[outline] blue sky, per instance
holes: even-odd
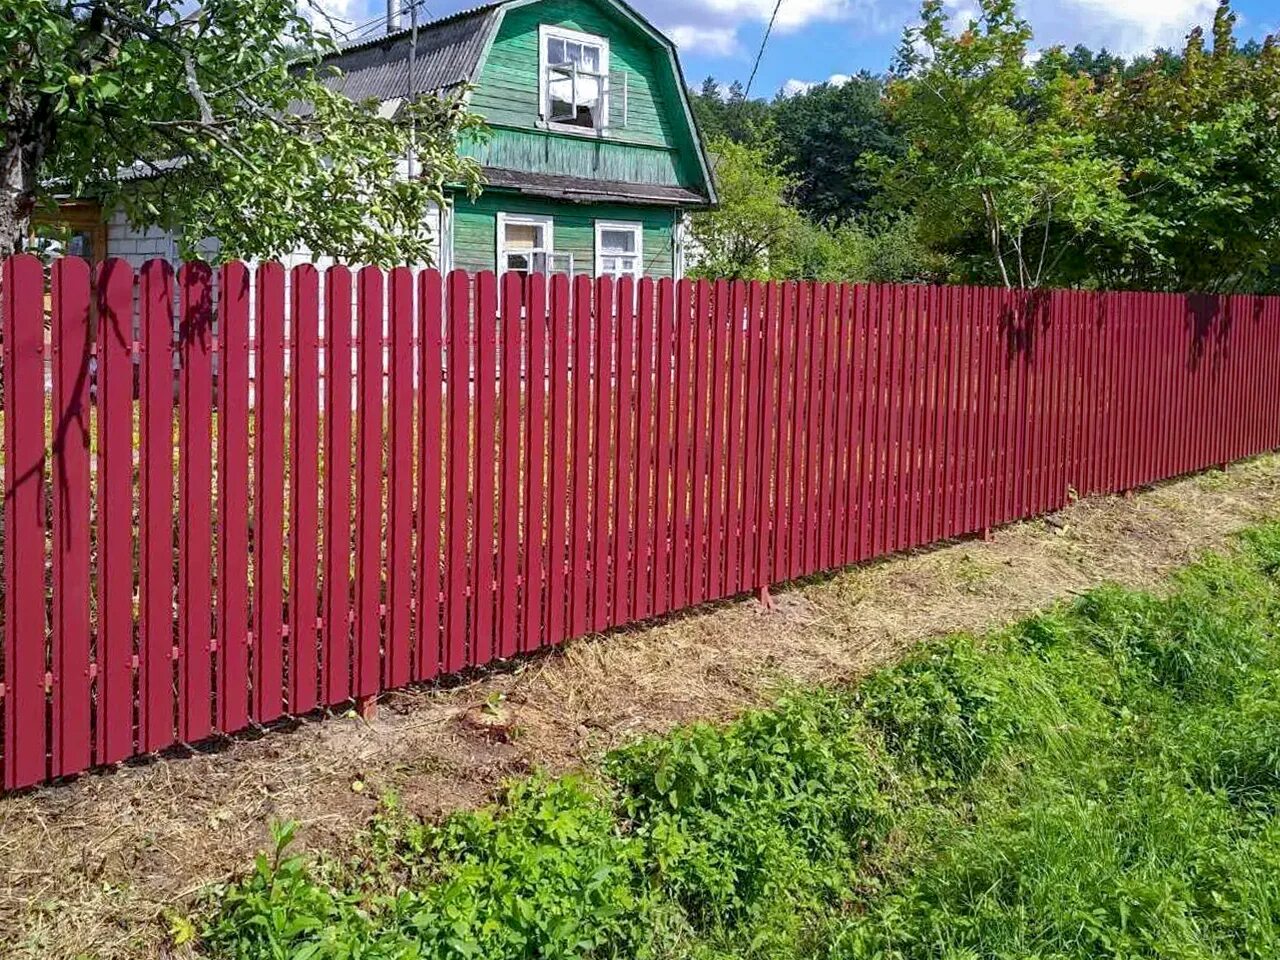
[[[888,65],[905,26],[917,19],[919,0],[782,0],[776,25],[765,52],[751,93],[763,96],[863,70],[881,71]],[[1130,55],[1164,45],[1177,46],[1193,25],[1211,23],[1217,0],[1022,0],[1022,11],[1036,31],[1036,46],[1083,43]],[[748,77],[775,0],[629,0],[632,4],[677,41],[686,76],[695,85],[709,74],[724,82]],[[1260,36],[1280,29],[1280,0],[1236,0],[1242,36]],[[363,23],[385,12],[385,0],[320,0],[327,9],[353,23]],[[474,4],[474,0],[426,0],[429,17],[441,16]],[[966,20],[976,5],[975,0],[945,0],[949,12],[958,21]]]

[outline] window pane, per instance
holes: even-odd
[[[579,62],[583,68],[592,71],[599,71],[600,57],[600,49],[594,46],[582,45],[580,49],[581,58]]]
[[[636,249],[636,236],[634,230],[605,229],[601,230],[601,244],[602,250],[612,253],[633,253]]]
[[[551,37],[547,42],[547,59],[549,64],[558,64],[566,62],[565,53],[565,44],[563,39]]]
[[[542,247],[542,226],[536,224],[514,223],[506,223],[505,228],[504,245],[509,250],[530,250]]]
[[[550,106],[549,113],[550,119],[559,123],[576,123],[576,113],[570,100],[571,94],[567,81],[562,87],[553,84],[550,99]]]
[[[506,269],[510,271],[518,271],[527,272],[529,268],[529,257],[521,254],[509,254],[506,258]]]

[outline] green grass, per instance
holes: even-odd
[[[797,691],[725,728],[695,726],[615,752],[590,776],[516,782],[498,805],[431,825],[404,815],[390,798],[360,838],[360,856],[348,862],[289,856],[290,829],[281,827],[279,848],[239,881],[211,891],[195,926],[201,951],[238,960],[330,958],[822,958],[826,960],[976,960],[980,958],[1271,958],[1280,950],[1280,523],[1254,529],[1229,556],[1210,556],[1178,575],[1162,597],[1107,586],[994,635],[942,639],[852,689]]]

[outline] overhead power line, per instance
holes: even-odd
[[[349,41],[355,41],[371,35],[386,27],[390,19],[389,15],[385,14],[355,26],[344,32],[344,38]],[[392,12],[391,16],[397,17],[407,13],[415,13],[419,7],[429,13],[425,0],[413,0],[399,9]]]
[[[777,0],[765,32],[752,69],[746,88],[744,96],[749,97],[753,82],[755,77],[780,8],[782,0]]]

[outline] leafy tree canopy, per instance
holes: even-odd
[[[426,260],[429,238],[424,214],[448,182],[475,188],[479,169],[456,153],[456,139],[479,123],[455,100],[428,97],[398,107],[351,101],[324,86],[321,58],[334,44],[297,11],[295,0],[206,0],[198,7],[176,0],[0,0],[0,256],[21,244],[33,211],[60,195],[99,195],[109,206],[120,202],[138,225],[161,225],[177,231],[186,257],[205,236],[218,239],[222,256],[273,256],[302,246],[317,253],[380,263]],[[422,175],[411,179],[402,175],[411,149]],[[121,169],[140,175],[121,179]]]
[[[1157,62],[1104,88],[1101,98],[1099,150],[1120,164],[1131,218],[1141,224],[1140,242],[1128,246],[1102,245],[1095,269],[1104,282],[1114,285],[1213,290],[1275,290],[1280,283],[1280,49],[1273,38],[1241,51],[1234,36],[1235,16],[1224,2],[1216,13],[1211,51],[1201,30],[1194,30],[1172,67]]]
[[[902,142],[896,127],[887,119],[883,99],[884,85],[882,79],[864,72],[841,84],[823,83],[795,96],[778,99],[773,108],[778,159],[795,180],[792,200],[810,217],[821,222],[845,223],[869,209],[880,193],[879,181],[860,161],[870,152],[894,159],[902,153]]]
[[[716,209],[698,213],[691,218],[691,245],[696,275],[742,279],[791,279],[905,282],[935,280],[946,274],[946,261],[922,243],[916,221],[908,216],[866,217],[836,225],[820,224],[807,219],[788,199],[795,193],[796,181],[773,158],[777,149],[775,144],[749,145],[722,138],[710,142],[720,202]]]
[[[886,116],[883,100],[884,79],[864,72],[842,84],[822,83],[788,97],[780,93],[771,101],[747,98],[740,82],[724,86],[710,76],[690,96],[701,133],[710,140],[725,139],[741,144],[766,148],[773,163],[789,176],[788,198],[808,219],[821,223],[841,224],[866,214],[881,191],[877,178],[862,167],[862,156],[874,152],[896,157],[902,150],[901,136]]]
[[[1031,57],[1031,28],[1016,15],[1014,0],[981,0],[979,16],[953,33],[940,0],[926,0],[920,28],[908,30],[888,97],[890,118],[900,124],[909,143],[904,158],[881,157],[876,164],[895,205],[913,210],[932,245],[956,254],[962,277],[1026,287],[1054,284],[1189,290],[1270,290],[1280,282],[1280,53],[1273,38],[1241,48],[1235,38],[1235,17],[1224,0],[1214,20],[1212,50],[1198,28],[1179,52],[1162,51],[1130,63],[1079,47],[1069,52],[1054,48]]]
[[[925,0],[921,26],[907,30],[887,97],[890,117],[902,127],[908,146],[902,158],[879,157],[875,165],[896,203],[915,212],[927,237],[941,248],[961,251],[970,275],[1011,286],[1034,287],[1060,279],[1060,267],[1093,236],[1116,237],[1132,232],[1119,163],[1098,150],[1097,93],[1088,76],[1029,66],[1030,26],[1017,15],[1015,0],[980,0],[980,15],[953,35],[942,0]],[[1043,55],[1058,64],[1064,59],[1060,50]]]
[[[736,80],[725,88],[713,77],[708,76],[698,90],[691,93],[692,108],[701,133],[708,140],[728,139],[741,144],[754,144],[768,139],[772,133],[772,105],[765,100],[747,97],[744,86]]]
[[[766,148],[740,143],[724,136],[709,141],[719,199],[718,207],[692,216],[691,235],[698,273],[704,276],[737,279],[759,279],[777,276],[791,258],[793,244],[806,227],[803,217],[787,202],[786,195],[792,184],[785,172],[771,161]]]

